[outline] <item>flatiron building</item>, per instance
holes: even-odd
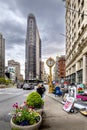
[[[35,16],[33,14],[29,14],[27,20],[27,26],[26,41],[26,47],[25,54],[26,52],[25,61],[25,80],[38,79],[42,78],[41,77],[41,40],[39,34],[39,33],[36,22]]]

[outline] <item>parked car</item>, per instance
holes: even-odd
[[[17,88],[23,88],[23,83],[17,83]]]
[[[28,83],[24,83],[23,88],[24,89],[31,89],[31,87]]]
[[[29,83],[30,88],[33,89],[34,89],[35,85],[33,83]]]

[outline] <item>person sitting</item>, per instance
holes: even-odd
[[[57,86],[55,88],[55,96],[58,95],[56,96],[61,96],[62,94],[62,92],[59,86],[58,87],[58,83]]]

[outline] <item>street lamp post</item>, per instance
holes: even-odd
[[[47,59],[46,63],[49,68],[50,75],[49,80],[49,93],[52,93],[53,89],[52,82],[52,68],[55,63],[54,59],[50,57],[50,58]]]

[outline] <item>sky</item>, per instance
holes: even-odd
[[[5,64],[8,65],[8,60],[12,60],[13,59],[21,64],[21,74],[25,75],[24,74],[25,68],[25,42],[26,38],[27,22],[27,17],[29,13],[33,13],[36,19],[36,21],[40,36],[42,43],[42,62],[43,60],[46,64],[46,60],[50,57],[54,58],[54,61],[57,55],[61,55],[65,54],[65,37],[59,34],[65,34],[65,2],[62,1],[64,0],[0,0],[0,31],[5,39]],[[47,71],[47,66],[45,63],[45,68]]]

